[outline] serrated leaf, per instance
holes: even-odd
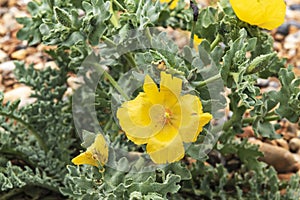
[[[187,166],[182,166],[181,163],[177,162],[178,163],[173,163],[169,165],[164,169],[166,172],[171,171],[175,174],[180,176],[181,178],[181,180],[190,180],[191,178],[191,174],[187,168],[185,167]]]

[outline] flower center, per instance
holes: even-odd
[[[172,114],[170,110],[166,108],[165,110],[164,117],[165,123],[171,123]]]

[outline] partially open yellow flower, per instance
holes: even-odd
[[[86,164],[98,167],[100,164],[101,166],[105,165],[108,159],[108,147],[106,142],[102,134],[98,134],[95,138],[94,142],[91,146],[87,148],[87,150],[76,157],[72,159],[72,161],[75,165],[79,165]]]
[[[133,100],[123,103],[116,113],[121,127],[124,131],[127,137],[136,144],[147,144],[146,149],[152,160],[158,164],[169,163],[177,161],[183,158],[185,150],[184,149],[183,142],[187,143],[196,141],[199,134],[207,123],[212,119],[212,115],[208,113],[203,113],[202,109],[202,105],[198,97],[191,94],[181,95],[182,85],[182,80],[165,73],[166,72],[161,72],[160,88],[158,88],[155,82],[147,75],[146,75],[143,86],[144,92],[140,92],[138,96]]]
[[[239,19],[252,25],[256,25],[262,28],[264,28],[270,30],[276,28],[281,25],[284,21],[286,9],[286,6],[284,0],[230,0],[230,2],[234,11]]]
[[[170,3],[171,2],[170,6],[168,7],[172,10],[176,8],[175,7],[177,6],[179,0],[160,0],[160,3]]]

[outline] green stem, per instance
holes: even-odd
[[[97,71],[101,74],[103,74],[105,78],[107,78],[112,86],[127,100],[125,101],[129,101],[130,99],[127,95],[119,85],[109,73],[104,69],[103,68],[99,63],[93,63],[87,62],[85,63],[93,66],[94,66]]]
[[[4,194],[1,195],[0,200],[4,200],[11,199],[12,197],[22,193],[24,190],[23,188],[15,188],[10,190]]]
[[[127,12],[127,11],[117,0],[113,0],[113,3],[121,9],[122,11]]]
[[[213,42],[212,43],[210,47],[211,51],[212,50],[218,45],[221,40],[221,38],[220,34],[217,34],[217,36]]]
[[[105,42],[114,47],[116,47],[118,46],[114,43],[115,42],[105,36],[102,36],[102,38]]]
[[[194,37],[195,31],[196,21],[193,21],[192,28],[191,29],[190,44],[189,43],[190,48],[193,48],[194,44]]]
[[[110,129],[113,122],[113,120],[111,117],[108,122],[106,124],[103,130],[105,131],[103,132],[106,132]]]
[[[136,67],[136,64],[134,59],[132,55],[133,54],[127,53],[125,54],[124,55],[126,59],[130,64],[131,65],[134,67]],[[113,43],[115,42],[105,36],[102,36],[102,39],[107,43],[112,46],[117,48],[117,44]]]
[[[15,120],[20,123],[33,134],[39,144],[44,151],[47,152],[48,150],[48,148],[46,144],[41,137],[32,126],[23,120],[13,115],[11,115],[7,113],[3,112],[0,112],[0,115],[10,118],[14,119]]]
[[[1,149],[0,152],[1,154],[5,154],[13,156],[15,158],[21,159],[22,161],[26,162],[29,167],[34,168],[36,167],[34,163],[29,160],[28,159],[28,155],[24,154],[21,152],[17,151],[13,149]]]
[[[235,121],[234,117],[234,115],[231,119],[224,123],[223,128],[223,129],[225,132],[229,130],[232,126],[233,122]],[[254,122],[256,118],[254,117],[250,117],[248,118],[244,118],[241,123],[244,125],[245,124],[253,123]],[[279,120],[280,118],[280,116],[276,115],[271,115],[273,116],[268,116],[263,119],[266,121],[272,121]]]
[[[223,127],[223,131],[226,132],[231,128],[234,121],[232,118],[230,119],[224,123]]]
[[[279,120],[280,118],[280,116],[276,115],[271,115],[273,116],[268,116],[264,118],[264,121],[272,121]],[[248,118],[244,118],[242,121],[243,124],[247,124],[252,123],[254,122],[256,118],[254,117],[250,117]]]
[[[146,27],[146,36],[150,42],[151,47],[152,45],[152,36],[150,32],[149,27]]]
[[[0,198],[0,200],[3,200],[10,199],[17,196],[19,194],[24,193],[22,192],[33,190],[30,188],[35,187],[36,190],[38,186],[39,187],[42,188],[49,190],[50,191],[52,191],[58,194],[61,194],[59,190],[59,189],[56,188],[51,186],[39,184],[29,184],[21,188],[15,188],[2,195]]]
[[[107,71],[104,71],[104,75],[106,79],[107,78],[111,84],[128,102],[130,99],[127,95],[119,85]]]
[[[211,77],[204,81],[194,82],[192,84],[197,87],[201,87],[200,88],[208,84],[209,83],[213,82],[221,78],[221,76],[222,75],[218,74],[216,75],[215,75]]]

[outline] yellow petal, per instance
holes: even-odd
[[[203,38],[199,38],[195,33],[194,38],[194,47],[197,51],[198,49],[198,47],[203,40]]]
[[[198,132],[201,132],[202,131],[204,126],[210,122],[210,120],[214,117],[209,113],[204,113],[200,115],[200,120],[198,128]]]
[[[160,92],[163,96],[164,100],[163,104],[168,108],[172,108],[171,107],[178,102],[178,97],[179,99],[180,95],[182,88],[182,80],[176,77],[172,77],[172,75],[170,74],[166,74],[165,72],[161,72]]]
[[[72,159],[72,163],[76,165],[81,165],[86,164],[94,166],[96,166],[97,168],[98,164],[97,160],[94,159],[91,152],[84,152],[82,153],[76,157]]]
[[[108,159],[108,146],[102,134],[98,134],[95,138],[94,142],[91,146],[87,148],[87,150],[71,160],[76,165],[88,164],[89,165],[96,166],[96,168],[99,164],[104,165],[105,165]]]
[[[179,0],[173,0],[169,7],[171,10],[175,9],[177,5]],[[171,0],[160,0],[160,3],[167,3],[171,2]]]
[[[179,0],[173,0],[169,7],[171,10],[175,9],[177,5]]]
[[[149,139],[146,149],[152,160],[154,162],[158,164],[171,163],[179,160],[183,158],[184,156],[184,149],[182,141],[178,133],[178,130],[172,126],[168,124],[158,133],[158,134],[153,137]]]
[[[151,119],[149,114],[152,104],[149,99],[145,93],[141,93],[133,100],[129,101],[122,104],[121,107],[126,113],[128,115],[128,119],[124,120],[125,121],[129,121],[133,122],[136,126],[147,126],[151,123]],[[117,113],[117,117],[119,118],[118,115],[119,110]]]
[[[248,23],[252,25],[256,25],[262,28],[264,28],[270,30],[275,28],[281,25],[284,21],[286,9],[286,6],[284,0],[251,0],[253,1],[245,0],[230,0],[230,2],[234,11],[239,19]]]
[[[140,101],[136,100],[144,97],[138,97],[145,94],[143,93],[138,96],[135,100],[129,101],[124,103],[117,111],[117,117],[119,120],[119,124],[126,134],[126,136],[136,144],[142,144],[147,143],[148,138],[153,136],[159,132],[163,128],[164,124],[164,118],[165,110],[163,106],[159,104],[152,105],[146,98]],[[146,103],[143,101],[148,101]]]
[[[161,104],[169,108],[170,107],[174,105],[178,100],[178,98],[180,95],[182,87],[182,80],[164,72],[161,72],[161,76],[160,87],[159,92],[155,82],[147,75],[146,75],[143,88],[147,96],[147,97],[152,104]]]
[[[212,116],[208,113],[203,113],[202,109],[202,105],[199,98],[196,96],[188,94],[180,97],[180,100],[171,110],[173,118],[171,121],[172,125],[178,128],[179,132],[180,135],[184,143],[185,142],[195,142],[199,134],[202,130],[204,125],[205,125],[211,120]]]
[[[144,82],[143,89],[146,94],[149,101],[153,104],[161,104],[163,101],[163,95],[161,95],[156,84],[151,78],[148,74],[147,76],[146,74]]]
[[[103,165],[106,164],[106,163],[108,159],[108,146],[105,140],[105,139],[102,134],[97,134],[95,138],[95,140],[93,144],[89,147],[88,147],[87,151],[91,152],[93,156],[93,158],[100,162],[102,166]]]

